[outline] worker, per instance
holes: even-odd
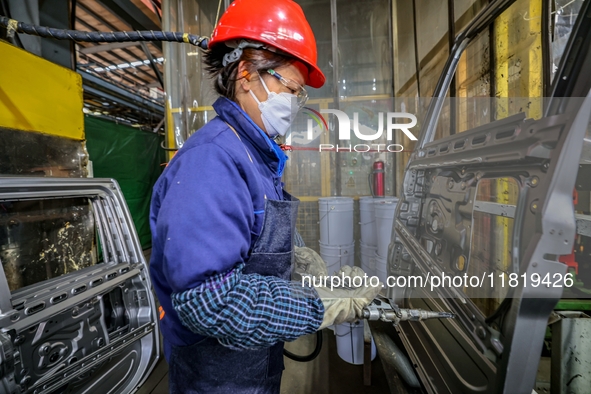
[[[301,8],[292,0],[237,0],[231,3],[214,30],[203,60],[220,97],[212,104],[217,116],[191,136],[171,160],[154,187],[150,215],[152,242],[150,273],[161,308],[159,315],[165,353],[169,366],[169,388],[174,393],[278,393],[283,369],[283,343],[333,324],[358,319],[362,307],[371,301],[379,290],[376,286],[342,292],[333,297],[324,289],[308,287],[290,279],[293,253],[292,249],[298,201],[283,190],[281,179],[287,157],[272,138],[286,133],[297,112],[307,100],[305,85],[318,89],[325,83],[325,77],[317,65],[317,54],[314,36]]]

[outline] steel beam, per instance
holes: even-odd
[[[10,15],[5,15],[19,21],[36,25],[39,25],[40,21],[38,0],[8,0],[8,10],[10,11]],[[39,56],[42,56],[41,43],[41,37],[31,35],[15,33],[15,37],[19,37],[23,45],[26,50]]]
[[[490,214],[503,217],[514,218],[515,214],[516,206],[514,205],[495,203],[491,202],[479,201],[478,200],[474,202],[473,210]]]
[[[591,215],[577,214],[575,214],[575,217],[577,225],[577,233],[584,236],[591,237]]]
[[[86,92],[100,97],[101,99],[108,100],[130,109],[135,112],[140,114],[145,116],[149,116],[153,114],[152,112],[145,108],[140,107],[128,101],[123,100],[120,98],[113,95],[97,89],[90,87],[84,87],[84,91]]]
[[[476,201],[474,204],[473,210],[503,217],[514,218],[515,214],[516,206],[514,205],[503,204],[480,201]],[[582,235],[587,237],[591,237],[591,215],[587,215],[575,213],[575,217],[577,226],[577,234]]]
[[[338,34],[338,25],[337,0],[330,0],[331,16],[331,31],[332,51],[333,73],[333,96],[335,108],[341,110],[340,106],[339,77],[340,79],[339,70]],[[338,149],[335,153],[335,186],[336,196],[342,196],[342,175],[340,153]],[[334,135],[335,145],[338,145],[338,135],[335,131]]]
[[[150,62],[151,67],[159,82],[162,89],[164,89],[164,85],[162,73],[160,71],[146,43],[144,42],[140,42],[141,46],[144,51]]]
[[[143,113],[149,113],[164,117],[164,107],[156,102],[147,99],[110,83],[85,71],[80,71],[83,81],[84,90],[96,95],[105,97],[107,99],[112,100],[130,108],[134,109]]]
[[[140,44],[137,42],[122,42],[120,43],[111,43],[82,48],[80,50],[81,53],[86,54],[91,54],[109,51],[116,49],[119,49],[138,46]]]
[[[39,6],[40,24],[43,26],[49,26],[62,29],[70,29],[70,2],[67,0],[62,0],[58,1],[40,1]],[[73,41],[67,40],[57,40],[49,38],[41,38],[41,49],[42,57],[55,63],[70,69],[73,69],[73,63],[74,45]]]
[[[97,21],[113,31],[117,31],[119,29],[107,21],[102,17],[84,6],[80,5],[79,8],[80,8]],[[128,43],[117,43],[107,44],[103,46],[111,45],[124,44],[129,44],[116,48],[111,49],[120,49],[128,55],[140,61],[144,61],[141,59],[139,59],[137,55],[126,48],[130,47],[134,47],[141,44],[138,42]],[[79,22],[83,25],[90,30],[97,30],[82,19],[78,18],[78,22]],[[111,55],[120,59],[124,63],[128,62],[127,60],[120,57],[114,52],[110,52],[110,56]],[[144,70],[138,67],[136,69],[146,75],[147,75],[151,80],[153,76]],[[145,43],[141,43],[143,48],[147,48],[147,45]],[[146,80],[136,75],[139,78],[146,82]],[[157,74],[155,78],[159,79]]]
[[[152,75],[148,73],[144,70],[138,67],[134,69],[136,69],[142,73],[149,77],[149,79],[145,79],[136,74],[133,75],[133,77],[139,79],[143,84],[148,83],[152,79]],[[98,54],[99,52],[95,53],[89,53],[97,57],[102,61],[106,63],[100,67],[112,66],[112,60],[109,60]],[[126,59],[125,59],[113,52],[109,52],[109,56],[110,55],[117,58],[122,63],[131,63]],[[97,30],[88,23],[82,19],[78,19],[78,22],[90,30]],[[143,61],[142,59],[138,59],[136,55],[132,53],[128,50],[123,48],[122,50],[126,52],[129,55],[139,60]],[[91,16],[103,24],[103,20],[98,16],[90,12],[89,13]],[[124,76],[132,74],[123,70],[125,69],[117,69],[117,71],[123,71]],[[105,22],[104,24],[109,27],[110,25]],[[136,45],[139,43],[126,43]],[[84,54],[81,50],[80,52]],[[116,70],[112,70],[112,72]]]
[[[115,16],[132,28],[134,30],[161,30],[161,27],[157,25],[144,13],[134,4],[129,0],[98,0],[96,1],[108,10]],[[162,44],[158,41],[153,44],[162,49]]]

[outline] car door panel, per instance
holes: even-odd
[[[4,218],[0,212],[0,222],[5,225],[0,236],[6,249],[12,249],[15,253],[0,255],[12,257],[8,266],[3,258],[3,274],[12,269],[10,276],[0,274],[0,291],[9,297],[0,303],[1,371],[0,393],[128,393],[134,391],[154,366],[159,356],[159,335],[155,317],[155,303],[143,254],[121,191],[115,181],[106,179],[69,179],[3,178],[0,182],[0,203],[4,209]],[[69,203],[73,201],[85,201],[81,205],[90,216],[80,215],[80,209],[70,212]]]
[[[556,78],[555,95],[578,96],[574,98],[554,97],[548,99],[544,116],[536,121],[519,114],[431,142],[454,69],[454,63],[469,40],[460,36],[427,113],[419,142],[408,163],[394,226],[396,232],[389,249],[389,276],[421,277],[424,284],[432,283],[434,277],[473,275],[479,280],[480,286],[409,286],[390,290],[390,295],[405,306],[430,310],[455,312],[457,319],[400,324],[399,332],[427,391],[441,393],[530,393],[534,384],[548,318],[565,286],[529,286],[523,281],[538,277],[564,278],[567,272],[564,264],[557,261],[557,255],[570,254],[576,230],[572,196],[583,139],[589,124],[591,106],[588,95],[591,84],[583,70],[591,64],[589,49],[591,38],[587,22],[590,7],[587,1],[583,6]],[[510,286],[506,281],[510,278],[520,278]],[[503,229],[496,235],[489,231]]]

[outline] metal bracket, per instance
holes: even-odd
[[[14,350],[11,338],[4,333],[0,333],[0,392],[7,393],[16,393],[21,391],[15,380]]]
[[[376,298],[368,306],[363,309],[363,318],[372,321],[379,320],[387,322],[391,322],[395,325],[397,325],[402,321],[420,321],[429,319],[450,318],[454,318],[456,314],[448,312],[438,312],[419,309],[415,309],[399,308],[397,304],[392,299],[380,298]]]

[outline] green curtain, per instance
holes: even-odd
[[[93,168],[95,178],[112,178],[116,179],[121,188],[132,216],[143,249],[151,247],[151,234],[149,224],[149,209],[153,186],[162,171],[165,158],[164,151],[159,147],[162,137],[154,133],[139,130],[131,127],[95,117],[85,116],[85,129],[87,148]]]

